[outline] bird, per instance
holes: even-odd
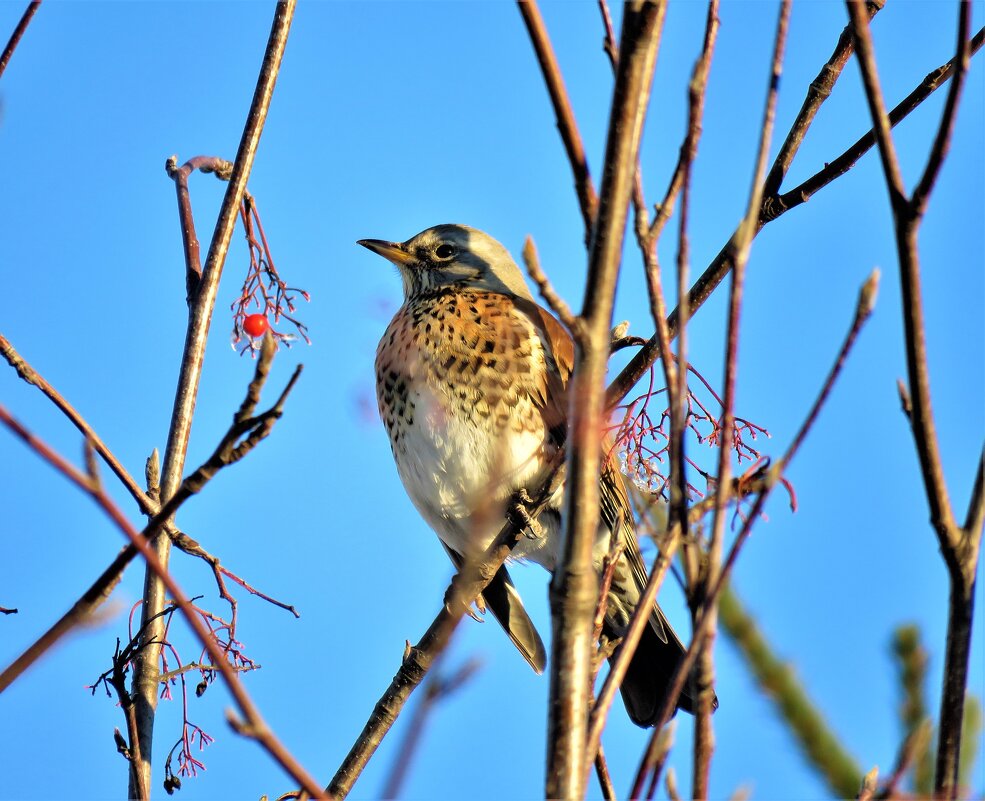
[[[507,503],[519,493],[535,493],[544,481],[552,458],[564,445],[568,401],[566,392],[574,361],[573,338],[555,316],[534,301],[521,271],[505,247],[490,235],[464,224],[442,224],[427,229],[402,242],[361,238],[357,243],[396,265],[403,285],[403,301],[378,343],[375,365],[377,401],[400,479],[413,504],[438,537],[457,568],[483,554],[502,528]],[[647,580],[624,478],[611,460],[605,460],[600,479],[601,519],[593,553],[596,570],[600,571],[614,532],[624,543],[608,595],[602,632],[611,642],[624,634]],[[655,726],[667,687],[685,649],[659,606],[655,604],[620,689],[630,720],[642,727]],[[490,610],[534,672],[544,672],[547,652],[504,564],[484,591],[477,605]],[[533,533],[519,538],[509,561],[532,561],[553,572],[560,558],[562,483],[532,524]],[[690,676],[675,707],[694,714],[697,694]]]

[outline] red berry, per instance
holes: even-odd
[[[245,317],[242,326],[245,333],[252,337],[258,337],[263,335],[269,327],[268,319],[263,314],[252,314]]]

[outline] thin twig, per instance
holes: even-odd
[[[783,0],[779,12],[759,145],[745,218],[733,243],[734,255],[727,327],[722,419],[716,493],[716,506],[712,527],[712,535],[702,582],[696,588],[693,610],[699,608],[704,642],[697,660],[696,680],[698,692],[694,744],[693,784],[695,798],[709,798],[710,761],[713,749],[712,717],[714,693],[714,664],[713,651],[717,627],[717,604],[708,597],[708,590],[720,581],[721,563],[724,544],[728,489],[731,474],[732,444],[734,429],[734,403],[738,370],[738,350],[740,323],[746,264],[759,219],[769,146],[771,142],[791,4],[790,0]],[[699,615],[695,612],[695,636]]]
[[[185,479],[166,504],[160,507],[150,498],[156,509],[142,532],[145,537],[152,537],[167,526],[167,522],[184,502],[199,491],[221,469],[241,459],[267,435],[276,421],[282,415],[284,402],[299,375],[300,367],[296,369],[274,406],[257,416],[252,416],[263,384],[269,372],[275,349],[273,341],[266,343],[245,398],[231,426],[207,461]],[[108,597],[120,579],[125,568],[139,551],[132,543],[124,548],[88,589],[62,617],[0,674],[0,693],[67,633],[90,618],[92,614]],[[255,591],[237,578],[242,585],[279,606],[286,606]],[[154,621],[143,621],[142,628],[150,628]],[[208,560],[208,553],[204,552],[194,554]],[[141,749],[133,744],[130,749],[135,753]],[[163,618],[160,612],[154,620]],[[221,590],[223,585],[217,573]]]
[[[98,434],[73,406],[23,358],[6,338],[0,333],[0,353],[24,381],[34,386],[52,402],[83,435],[90,446],[106,463],[135,500],[143,513],[152,517],[160,512],[159,491],[145,493]],[[17,662],[22,670],[28,666],[62,636],[92,614],[109,595],[120,579],[123,570],[137,554],[136,548],[126,547],[63,617],[36,642],[23,656],[31,656],[26,663]],[[173,544],[185,552],[205,560],[212,568],[220,594],[235,610],[236,601],[226,590],[222,576],[227,576],[251,593],[298,616],[296,609],[261,592],[221,565],[218,559],[203,548],[200,544],[177,528],[171,520],[162,524]],[[189,161],[202,169],[208,169],[201,158]],[[158,480],[155,469],[155,487]]]
[[[698,143],[701,137],[707,82],[719,27],[718,11],[719,3],[715,0],[710,0],[708,7],[701,54],[694,66],[688,88],[688,126],[671,179],[662,201],[656,208],[655,218],[646,233],[654,247],[673,211],[677,198],[685,184],[686,175],[696,156]],[[638,207],[645,210],[640,198],[633,203],[641,203]],[[639,237],[643,230],[638,230]]]
[[[557,293],[547,276],[543,271],[540,265],[538,253],[532,237],[528,236],[524,243],[522,255],[528,274],[538,288],[541,295],[550,308],[569,331],[573,332],[580,324],[568,305]]]
[[[764,215],[772,219],[809,200],[814,194],[837,178],[849,171],[862,156],[876,144],[874,129],[867,133],[837,157],[826,162],[823,168],[800,184],[771,201],[768,197],[765,202]],[[889,113],[890,127],[895,127],[935,91],[945,85],[953,74],[956,59],[952,59],[932,71],[901,101]],[[976,55],[985,43],[985,27],[976,33],[970,44],[970,55]]]
[[[663,727],[658,738],[658,746],[652,762],[648,767],[651,772],[651,779],[647,794],[648,801],[653,798],[662,772],[675,740],[677,721],[672,721]],[[673,780],[673,768],[668,770],[667,781],[669,791]],[[669,796],[673,797],[675,793],[669,792]]]
[[[191,428],[208,333],[220,278],[239,209],[258,146],[293,18],[296,0],[278,0],[274,17],[255,91],[236,157],[235,164],[219,214],[202,277],[190,313],[163,469],[161,497],[166,500],[175,492],[180,484]],[[156,645],[141,650],[134,666],[133,686],[144,761],[140,767],[149,777],[158,684],[157,665],[160,647]],[[149,569],[145,579],[142,613],[145,620],[150,619],[165,606],[164,579]],[[166,570],[170,549],[170,538],[159,535],[153,545],[159,564]],[[161,632],[156,625],[147,631],[148,642],[161,642]]]
[[[742,548],[772,491],[782,478],[816,420],[835,383],[862,328],[871,313],[876,294],[874,287],[879,273],[875,270],[860,290],[852,323],[818,395],[799,430],[782,458],[765,472],[751,508],[724,561],[716,583],[709,590],[704,600],[707,609],[715,604]],[[658,723],[639,767],[630,798],[639,798],[646,776],[647,766],[652,764],[656,750],[659,730],[673,715],[678,697],[703,645],[706,630],[700,615],[694,626],[694,636],[685,654],[679,663],[667,691],[657,719]]]
[[[397,799],[415,753],[421,742],[427,720],[441,702],[453,695],[467,683],[481,667],[481,661],[472,658],[449,676],[444,676],[437,670],[432,670],[423,695],[407,725],[406,732],[395,762],[380,794],[381,799]]]
[[[964,1],[959,4],[957,39],[955,62],[956,74],[950,85],[936,135],[923,173],[912,194],[910,201],[916,215],[922,215],[926,209],[928,201],[950,147],[950,143],[957,114],[958,104],[970,64],[970,44],[968,40],[971,21],[971,2]]]
[[[851,169],[862,155],[875,143],[874,135],[870,132],[842,154],[828,163],[825,168],[794,189],[776,198],[765,197],[759,229],[801,203]],[[659,342],[655,333],[610,384],[607,393],[607,406],[612,409],[619,403],[659,357]],[[731,269],[729,240],[691,287],[687,295],[687,304],[692,313],[700,308]],[[926,98],[953,76],[953,60],[928,75],[908,97],[898,105],[891,116],[891,122],[894,126],[927,99]],[[668,327],[672,338],[677,335],[679,320],[678,310],[674,310],[668,317]],[[976,34],[971,44],[971,53],[977,53],[985,40],[985,28]]]
[[[34,386],[56,406],[78,430],[124,486],[137,503],[141,511],[145,514],[152,515],[159,511],[159,504],[145,494],[141,487],[128,472],[98,434],[74,407],[33,367],[28,363],[4,336],[0,333],[0,354],[26,383]]]
[[[592,759],[600,745],[601,737],[610,707],[625,676],[632,658],[650,618],[653,605],[681,539],[681,527],[674,520],[668,535],[660,546],[650,571],[647,583],[612,662],[608,673],[592,709],[589,721],[586,752],[588,759]]]
[[[233,165],[226,160],[216,157],[198,156],[188,160],[179,169],[176,156],[172,156],[167,159],[165,167],[167,174],[175,182],[179,215],[186,266],[186,302],[191,309],[201,281],[202,273],[200,246],[195,227],[188,182],[189,175],[197,170],[207,173],[213,173],[221,180],[228,181],[232,175]]]
[[[535,51],[555,112],[557,124],[574,176],[576,190],[584,222],[586,246],[590,242],[598,207],[598,201],[589,170],[583,144],[555,55],[537,4],[535,0],[518,0],[517,4]]]
[[[594,765],[604,801],[616,801],[617,798],[605,755],[601,744],[594,760]]]
[[[0,76],[1,78],[11,58],[26,30],[30,22],[40,5],[41,0],[32,0],[30,1],[7,43],[0,57]]]
[[[801,108],[782,145],[766,178],[763,190],[764,197],[767,201],[778,193],[784,179],[820,107],[830,96],[836,82],[854,51],[854,43],[850,23],[843,30],[831,56],[809,86],[807,95]],[[866,8],[870,21],[884,6],[885,0],[868,0]]]

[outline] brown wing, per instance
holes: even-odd
[[[543,383],[536,399],[541,409],[548,429],[556,444],[563,443],[566,433],[567,407],[567,384],[573,368],[574,356],[574,343],[569,333],[551,313],[531,300],[520,297],[514,297],[515,307],[529,319],[538,331],[546,352],[547,364]]]
[[[653,604],[650,616],[650,622],[632,659],[621,689],[631,719],[639,726],[652,726],[667,685],[685,649],[658,604]],[[531,300],[514,298],[515,306],[535,324],[548,351],[548,368],[539,401],[549,429],[556,444],[563,444],[566,434],[567,398],[566,388],[574,365],[574,343],[569,333],[554,316]],[[636,535],[633,514],[624,478],[610,458],[603,463],[600,481],[600,512],[602,524],[613,533],[621,520],[620,536],[625,544],[623,557],[638,591],[642,593],[648,577]],[[677,701],[680,708],[693,713],[695,706],[693,691],[689,681]],[[622,636],[622,626],[606,632],[611,637]],[[602,443],[606,453],[611,449],[611,443],[607,440]],[[718,707],[717,697],[712,706]]]

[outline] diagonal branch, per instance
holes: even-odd
[[[809,86],[807,95],[800,111],[789,131],[766,178],[763,190],[763,196],[768,199],[777,194],[788,171],[816,115],[824,101],[830,96],[835,84],[848,61],[854,51],[854,41],[849,23],[844,29],[831,56]],[[883,7],[886,0],[870,0],[865,4],[870,21]]]
[[[922,176],[912,194],[911,203],[915,213],[920,216],[925,210],[938,175],[949,150],[951,137],[956,119],[957,109],[970,62],[970,44],[968,39],[970,31],[971,15],[971,2],[960,2],[959,7],[959,19],[957,36],[956,75],[951,82],[936,136]]]
[[[147,536],[133,527],[122,512],[105,492],[96,474],[81,472],[10,416],[4,407],[0,406],[0,421],[24,441],[42,458],[84,492],[88,494],[130,541],[160,578],[168,592],[223,678],[230,693],[244,718],[243,722],[234,723],[237,730],[255,739],[281,766],[289,775],[301,784],[310,795],[317,798],[323,797],[320,787],[287,750],[267,725],[213,636],[195,612],[192,603],[180,588],[156,554]],[[172,513],[174,509],[166,505],[159,517]],[[145,531],[161,523],[152,521]]]
[[[160,507],[148,497],[155,511],[141,533],[149,539],[169,526],[172,516],[185,501],[200,490],[221,469],[239,460],[265,437],[282,414],[285,400],[301,372],[298,367],[273,407],[257,416],[251,416],[259,399],[259,392],[268,374],[275,350],[274,343],[266,341],[245,399],[231,427],[207,461],[184,480],[166,504]],[[0,693],[56,643],[60,638],[87,619],[109,595],[120,580],[123,571],[137,554],[139,550],[132,544],[125,547],[67,612],[0,674]],[[203,551],[204,555],[189,551],[207,560],[209,555]],[[176,531],[178,537],[189,540],[183,533]]]
[[[870,130],[839,156],[827,162],[823,168],[796,187],[775,198],[771,204],[768,197],[764,215],[772,219],[807,201],[818,191],[851,169],[860,158],[876,144],[875,133]],[[935,91],[941,87],[953,76],[956,60],[952,59],[931,72],[901,101],[889,112],[890,127],[895,127]],[[976,54],[985,42],[985,28],[978,31],[970,42],[970,55]]]
[[[399,715],[405,703],[448,644],[458,624],[510,554],[528,520],[537,518],[559,486],[563,475],[559,453],[548,467],[548,477],[530,505],[525,507],[522,515],[510,516],[494,541],[478,560],[465,563],[454,577],[446,593],[443,607],[417,645],[406,649],[398,672],[375,706],[366,724],[325,791],[340,800],[345,798]]]
[[[575,186],[584,223],[586,246],[590,243],[598,207],[598,200],[591,177],[582,141],[559,67],[536,0],[518,0],[517,4],[531,40],[554,108],[559,131],[574,174]]]
[[[33,17],[40,6],[41,0],[32,0],[28,4],[19,21],[0,56],[0,76],[1,78],[11,58]]]

